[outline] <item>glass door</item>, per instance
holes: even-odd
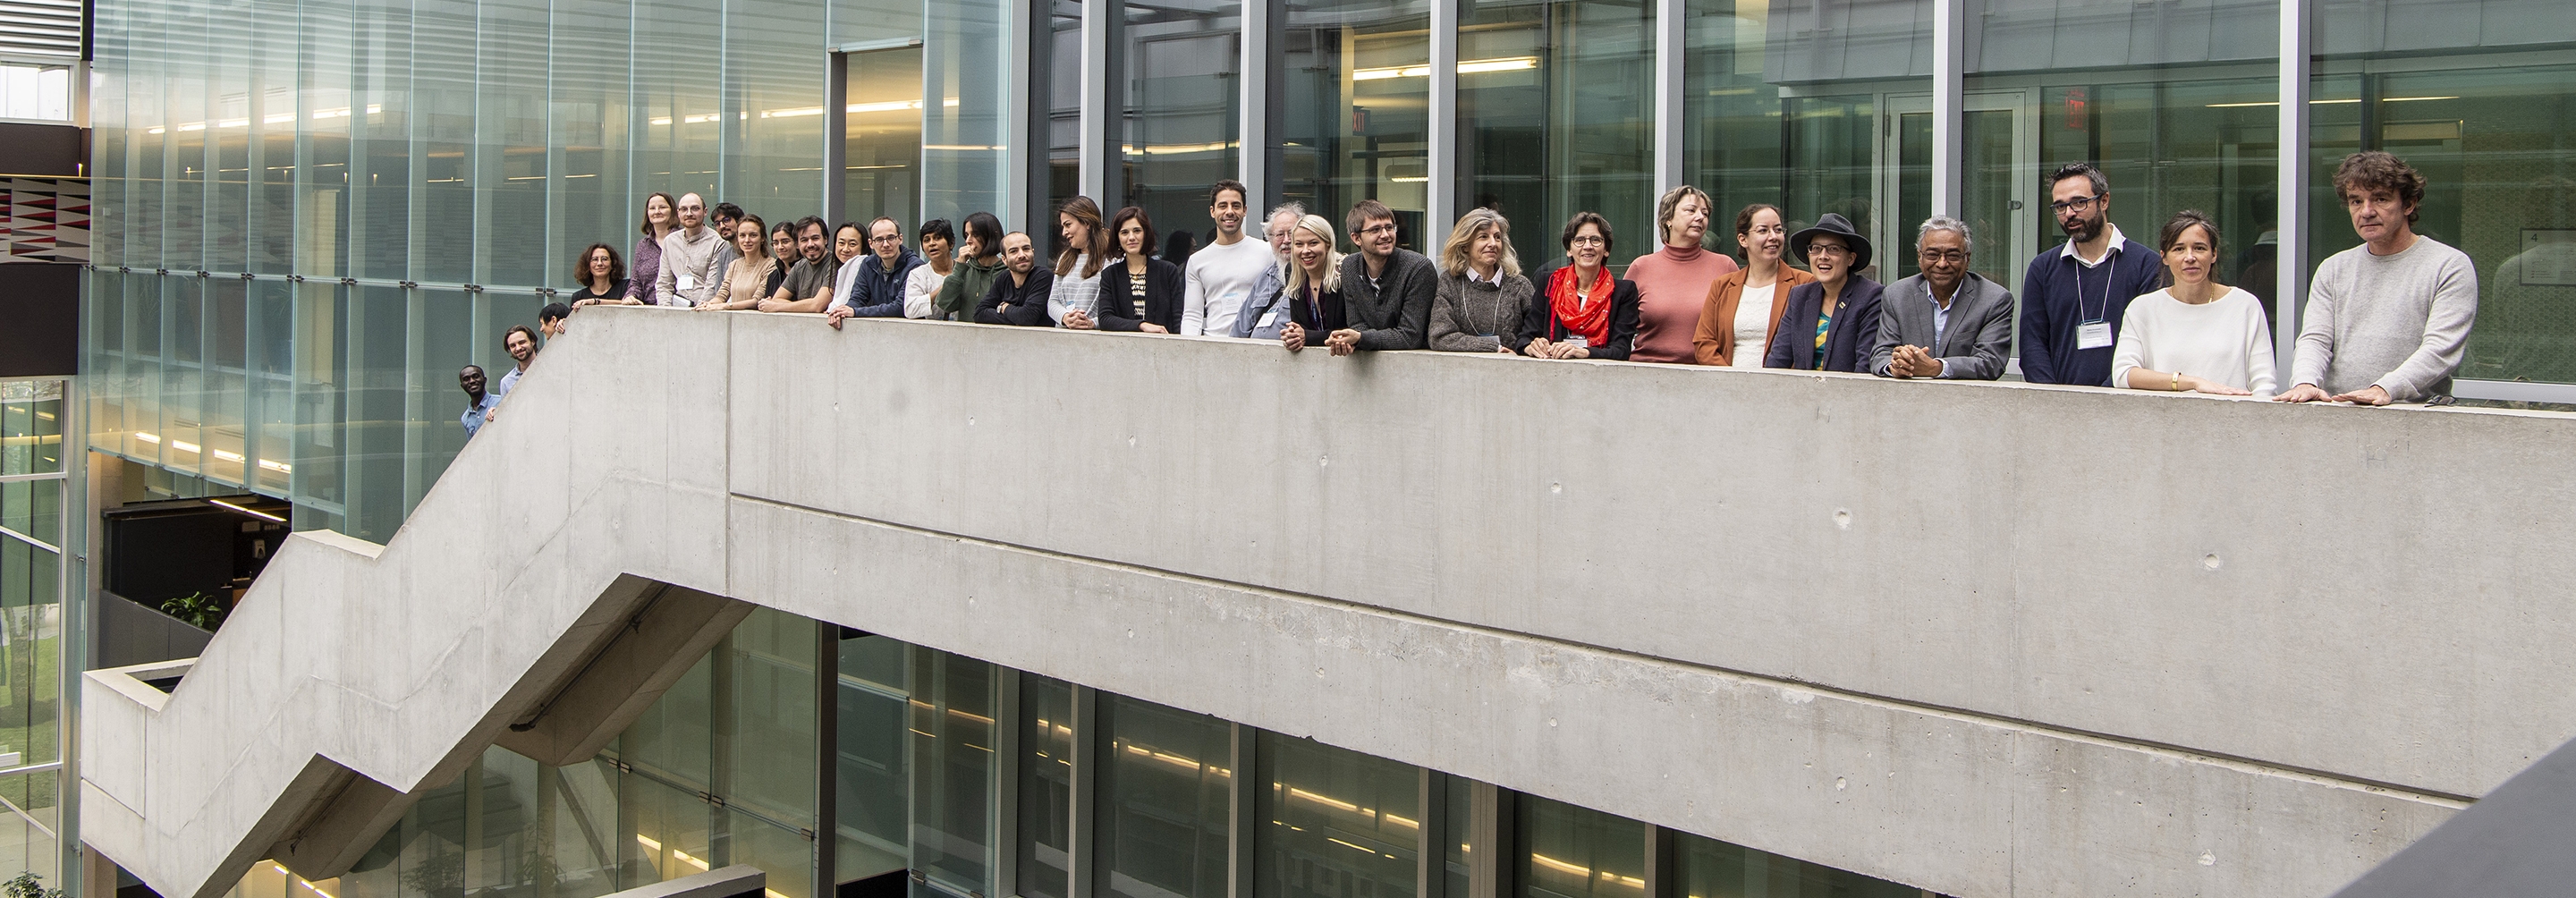
[[[1965,96],[1962,117],[1961,217],[1972,229],[1976,243],[1970,266],[1977,273],[2017,291],[2024,264],[2036,250],[2040,232],[2037,137],[2029,90],[1979,91]],[[1881,119],[1886,156],[1899,162],[1882,176],[1881,195],[1896,200],[1873,238],[1879,245],[1877,269],[1882,283],[1919,273],[1912,250],[1916,227],[1931,214],[1932,115],[1928,95],[1890,97],[1889,114]]]
[[[923,95],[923,54],[920,46],[914,45],[850,53],[847,62],[845,137],[845,214],[859,222],[886,214],[909,226],[920,218],[919,167],[922,151]]]

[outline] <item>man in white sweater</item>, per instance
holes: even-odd
[[[1228,179],[1212,185],[1210,214],[1216,225],[1216,236],[1210,244],[1191,254],[1186,264],[1181,329],[1181,335],[1228,335],[1254,284],[1276,261],[1267,243],[1247,237],[1242,225],[1248,213],[1248,190],[1241,183]]]
[[[2465,252],[2412,232],[2424,191],[2423,176],[2392,154],[2372,150],[2347,157],[2338,168],[2333,183],[2363,244],[2333,255],[2320,265],[2313,279],[2293,368],[2293,386],[2274,398],[2286,402],[2326,401],[2378,405],[2448,396],[2476,315],[2479,293],[2476,271]]]

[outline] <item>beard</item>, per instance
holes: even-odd
[[[2098,212],[2086,218],[2067,230],[2068,235],[2073,243],[2087,243],[2099,237],[2106,226],[2106,217]]]

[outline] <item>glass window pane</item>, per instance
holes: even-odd
[[[890,215],[905,223],[915,222],[921,190],[919,161],[922,150],[923,97],[921,79],[924,50],[918,47],[901,47],[851,54],[846,61],[848,111],[845,118],[845,219],[864,222],[880,215]]]
[[[474,263],[458,279],[481,284],[531,285],[548,283],[550,272],[567,269],[578,247],[560,247],[546,238],[547,190],[551,173],[548,86],[554,58],[562,49],[549,46],[549,4],[543,0],[481,0],[477,55],[480,71],[474,90],[480,92],[468,134],[472,136],[471,198],[465,205],[471,228],[459,257]],[[475,97],[474,91],[459,91],[460,96]]]
[[[1231,788],[1231,725],[1219,719],[1125,697],[1104,694],[1099,700],[1112,738],[1097,770],[1100,792],[1098,829],[1099,877],[1095,894],[1125,898],[1221,898],[1227,894],[1229,813]]]
[[[1062,240],[1055,227],[1053,211],[1079,192],[1079,114],[1082,103],[1081,86],[1083,60],[1080,34],[1085,7],[1081,0],[1051,0],[1050,80],[1048,210],[1027,217],[1044,222],[1043,230],[1048,234],[1046,258],[1053,258],[1062,248]],[[1019,229],[1013,223],[1005,222],[1005,230]]]
[[[1265,731],[1259,733],[1256,756],[1263,776],[1256,786],[1257,865],[1255,898],[1413,898],[1421,844],[1420,768],[1381,758]]]
[[[1071,685],[1035,674],[1023,673],[1020,699],[1022,723],[1017,860],[1020,895],[1024,898],[1066,898],[1068,894],[1068,864],[1070,841],[1072,758],[1074,738]]]
[[[2341,159],[2364,148],[2392,152],[2425,176],[2425,193],[2414,231],[2469,254],[2479,277],[2480,305],[2458,378],[2576,384],[2576,280],[2562,275],[2576,259],[2576,97],[2576,51],[2558,50],[2540,57],[2563,64],[2531,65],[2533,57],[2486,57],[2469,52],[2440,58],[2440,68],[2408,72],[2362,72],[2359,59],[2323,57],[2311,88],[2310,265],[2361,244],[2331,184]],[[2547,22],[2526,21],[2523,39],[2576,40],[2576,28],[2562,15]],[[2388,42],[2416,43],[2466,27],[2458,22],[2416,22],[2427,33],[2399,35],[2391,22]],[[2320,7],[2315,13],[2320,32],[2359,28],[2358,13]],[[2498,21],[2508,4],[2464,2],[2455,9],[2462,22]]]
[[[1653,126],[1647,110],[1654,94],[1654,5],[1643,0],[1476,0],[1464,8],[1458,53],[1458,196],[1463,206],[1494,209],[1513,221],[1512,244],[1527,270],[1563,253],[1555,240],[1562,223],[1580,210],[1602,213],[1618,229],[1647,233],[1653,206]]]
[[[1238,177],[1239,140],[1241,3],[1221,2],[1204,7],[1172,6],[1127,6],[1124,32],[1127,94],[1122,147],[1128,192],[1124,205],[1142,207],[1163,234],[1191,233],[1195,245],[1210,240],[1206,193],[1213,181]]]
[[[1343,213],[1362,199],[1377,199],[1398,213],[1402,246],[1421,252],[1422,215],[1427,206],[1428,156],[1428,3],[1416,0],[1377,4],[1351,4],[1314,0],[1288,0],[1286,30],[1272,39],[1284,41],[1281,180],[1286,200],[1296,201],[1339,225]]]
[[[1633,820],[1530,795],[1518,795],[1516,800],[1522,898],[1645,898],[1645,856],[1647,825]]]
[[[1682,882],[1682,893],[1690,898],[1798,898],[1809,895],[1830,895],[1839,898],[1922,898],[1924,890],[1685,833],[1676,833],[1677,874]]]
[[[911,705],[914,769],[912,867],[953,894],[989,894],[987,828],[991,794],[995,667],[991,664],[963,656],[916,647],[913,658],[916,689]]]
[[[889,638],[846,631],[839,643],[839,689],[837,771],[838,880],[846,882],[908,867],[906,832],[910,782],[906,765],[908,732],[906,718],[910,698],[906,644]]]
[[[593,241],[608,243],[629,266],[641,210],[630,211],[627,157],[630,120],[629,61],[632,21],[629,4],[620,0],[556,0],[552,4],[551,104],[548,148],[560,158],[551,171],[557,219],[551,231],[552,263],[542,272],[546,283],[570,290],[570,261]]]
[[[802,114],[823,107],[828,56],[813,44],[813,24],[824,19],[824,0],[765,0],[759,3],[725,3],[726,132],[723,198],[774,223],[821,212],[824,177],[820,163],[824,141],[823,116]],[[898,84],[906,100],[920,101],[918,67]],[[908,222],[914,220],[912,208],[893,213]],[[710,193],[705,199],[710,209],[721,200]],[[853,213],[865,211],[867,207],[851,206]]]
[[[925,98],[938,97],[936,105],[925,102],[922,140],[923,218],[942,218],[960,226],[967,213],[990,210],[1010,223],[1027,219],[1013,212],[1025,200],[1003,196],[1010,162],[1003,124],[1010,108],[1009,85],[1028,75],[1024,62],[1008,51],[1007,17],[999,0],[960,0],[929,4],[924,48]]]

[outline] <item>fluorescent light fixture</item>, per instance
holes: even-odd
[[[181,451],[193,453],[197,453],[201,452],[201,448],[198,444],[174,439],[169,442],[171,448]]]
[[[1534,56],[1518,56],[1459,61],[1455,70],[1460,74],[1470,74],[1530,70],[1537,68],[1539,60]],[[1363,81],[1399,78],[1426,77],[1431,70],[1427,64],[1417,65],[1379,67],[1358,69],[1353,72],[1352,81]]]
[[[2276,107],[2281,104],[2277,101],[2260,101],[2256,102],[2243,102],[2206,104],[2206,108],[2237,108]],[[2422,96],[2381,98],[2381,102],[2388,103],[2455,100],[2460,98],[2455,96]],[[2357,105],[2363,101],[2358,98],[2338,98],[2309,100],[2310,105]]]
[[[709,862],[693,856],[683,850],[673,849],[670,853],[676,858],[697,867],[702,871],[711,869]]]
[[[162,441],[158,435],[148,432],[138,432],[134,436],[140,441],[159,445]]]
[[[268,459],[260,459],[257,463],[258,467],[280,473],[291,474],[293,470],[291,464]]]
[[[217,459],[230,462],[239,463],[246,460],[243,455],[225,450],[217,449],[212,453]]]
[[[1417,176],[1415,177],[1392,177],[1388,180],[1393,183],[1427,183],[1429,177],[1425,176]]]
[[[222,507],[260,518],[280,523],[287,523],[287,519],[282,517],[253,509],[218,499],[207,499],[210,504]]]
[[[635,838],[637,842],[648,850],[658,852],[663,848],[663,843],[642,834],[638,834]]]

